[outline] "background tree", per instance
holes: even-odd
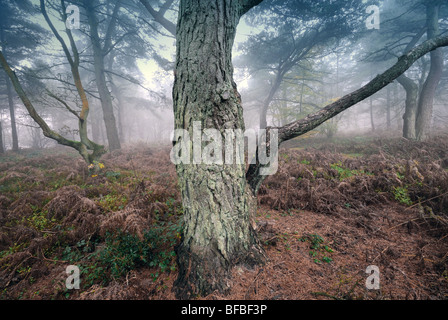
[[[442,75],[444,63],[443,52],[443,48],[438,48],[430,53],[430,67],[427,78],[423,86],[419,99],[418,104],[416,126],[416,136],[417,140],[422,140],[428,137],[429,129],[433,113],[434,96]],[[433,39],[440,35],[439,21],[441,6],[447,4],[443,1],[428,0],[423,3],[426,8],[426,21],[427,39]]]
[[[47,89],[47,94],[52,98],[62,105],[73,115],[78,119],[78,132],[80,141],[76,141],[68,139],[51,129],[45,120],[39,115],[29,97],[23,88],[16,74],[11,68],[4,56],[0,51],[0,63],[11,81],[16,91],[26,108],[29,114],[42,130],[45,136],[54,140],[60,144],[68,146],[77,150],[87,163],[92,163],[105,153],[105,148],[97,144],[89,139],[87,129],[87,121],[90,106],[81,78],[79,70],[80,62],[80,56],[74,39],[70,29],[65,30],[70,43],[71,50],[59,33],[50,18],[47,11],[45,0],[40,0],[40,10],[46,22],[57,40],[61,46],[67,61],[69,65],[72,78],[82,105],[81,110],[77,111],[65,101],[55,94]],[[64,10],[61,14],[64,18],[66,14]],[[62,0],[60,5],[65,6],[64,0]]]
[[[45,40],[46,32],[41,26],[27,18],[33,11],[33,7],[29,1],[3,0],[0,15],[0,44],[3,55],[9,59],[12,63],[17,64],[36,49],[40,42]],[[6,86],[7,102],[8,100],[12,142],[12,150],[17,151],[19,148],[19,142],[16,118],[15,105],[14,101],[16,97],[10,81],[3,71],[1,76],[6,80],[2,83]]]
[[[383,32],[376,34],[376,43],[383,44],[381,50],[372,50],[370,60],[376,62],[388,60],[405,53],[424,40],[433,38],[443,33],[439,26],[442,17],[446,17],[448,13],[446,4],[442,1],[410,0],[391,0],[386,2],[383,12],[384,20],[382,24]],[[411,139],[423,140],[428,134],[429,126],[432,118],[434,97],[443,71],[443,48],[430,52],[428,61],[423,60],[408,72],[400,76],[397,80],[406,92],[406,97],[403,127],[403,137]]]
[[[121,5],[121,0],[114,1],[112,15],[108,21],[107,30],[101,40],[98,26],[99,24],[97,9],[100,3],[97,1],[84,0],[83,3],[86,12],[89,28],[89,37],[91,42],[93,54],[93,59],[95,74],[95,80],[99,95],[103,113],[104,125],[105,123],[107,137],[109,148],[112,151],[121,148],[116,119],[113,107],[111,94],[107,85],[105,69],[106,69],[105,58],[113,49],[112,35],[117,34],[116,29],[118,15]]]
[[[364,21],[360,19],[365,11],[366,5],[359,1],[341,2],[326,1],[318,2],[305,0],[295,1],[285,0],[281,1],[266,1],[250,14],[247,20],[253,25],[266,26],[266,30],[250,38],[244,46],[246,66],[251,73],[264,71],[270,74],[269,87],[260,108],[260,119],[259,128],[264,129],[267,125],[267,116],[270,105],[277,93],[287,73],[304,60],[323,56],[332,52],[341,46],[346,46],[349,40],[365,30]]]

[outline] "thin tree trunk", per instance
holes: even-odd
[[[18,137],[16,124],[15,109],[13,98],[13,96],[12,87],[9,79],[6,79],[7,92],[10,115],[11,128],[12,140],[12,150],[14,151],[18,151],[19,149]]]
[[[403,127],[400,115],[401,110],[399,101],[398,90],[399,83],[398,82],[394,82],[394,86],[393,95],[394,96],[393,103],[393,107],[395,110],[395,116],[394,116],[396,120],[396,127],[398,131],[403,131]]]
[[[405,108],[405,112],[403,116],[403,137],[409,139],[416,140],[416,133],[415,129],[417,110],[417,102],[419,90],[418,89],[418,85],[413,81],[407,77],[403,73],[397,80],[402,86],[405,90],[406,94]]]
[[[250,221],[250,216],[254,203],[245,179],[245,165],[237,164],[230,165],[178,164],[176,167],[179,178],[184,210],[184,229],[182,242],[177,249],[179,274],[175,284],[176,294],[179,298],[189,298],[196,295],[204,295],[214,291],[225,292],[229,289],[228,281],[231,269],[236,263],[251,265],[265,262],[265,256]],[[201,0],[181,0],[180,4],[177,37],[177,59],[173,95],[176,129],[192,130],[194,122],[199,122],[203,128],[213,128],[221,131],[224,140],[224,129],[244,129],[243,111],[240,97],[233,79],[233,69],[231,55],[237,25],[243,9],[239,2],[230,0],[215,1]]]
[[[93,50],[94,64],[96,82],[103,112],[103,117],[106,129],[106,133],[110,151],[122,148],[121,147],[117,126],[116,119],[114,113],[111,95],[107,86],[105,71],[104,53],[101,44],[98,31],[98,23],[93,4],[91,0],[84,1],[86,8],[90,30],[90,37]]]
[[[2,120],[0,117],[0,154],[3,154],[5,151],[3,140],[3,133]]]
[[[89,120],[91,128],[92,138],[93,141],[97,141],[99,143],[103,143],[103,142],[100,138],[100,131],[101,125],[98,107],[100,107],[95,104],[94,104],[91,109]]]
[[[281,70],[280,66],[277,70],[277,74],[273,84],[266,98],[263,102],[263,103],[260,114],[260,124],[259,122],[260,129],[265,129],[267,126],[267,116],[269,109],[271,103],[276,94],[280,87],[283,80],[285,74],[285,70]]]
[[[371,127],[372,132],[375,132],[375,128],[373,112],[373,100],[372,95],[369,100],[370,113],[370,117]]]
[[[444,63],[443,58],[443,50],[440,48],[430,52],[430,58],[431,64],[429,73],[419,98],[416,125],[416,138],[420,141],[428,137],[430,124],[432,120],[434,96],[438,85],[442,76]],[[439,17],[439,5],[433,2],[429,2],[427,5],[427,33],[428,39],[433,39],[437,37],[439,33],[439,27],[438,23]]]
[[[12,138],[12,150],[14,151],[18,151],[19,149],[18,136],[16,123],[15,112],[15,108],[13,100],[13,94],[10,80],[8,78],[6,74],[5,82],[6,82],[8,101],[9,108],[10,114],[11,132]],[[6,46],[7,42],[5,38],[5,34],[3,28],[0,28],[0,35],[1,45],[2,51],[4,56],[7,56],[7,50]]]
[[[121,144],[126,142],[126,137],[124,128],[126,127],[126,113],[124,109],[125,104],[123,100],[123,97],[120,90],[115,84],[112,76],[111,75],[109,80],[111,85],[112,92],[116,98],[118,102],[118,120],[119,136]]]
[[[387,93],[387,101],[386,105],[387,109],[386,114],[386,126],[388,131],[390,131],[391,127],[391,85],[390,85],[386,87]]]

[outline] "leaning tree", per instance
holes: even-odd
[[[251,219],[256,207],[255,198],[257,191],[265,176],[260,174],[263,164],[258,162],[247,167],[239,164],[194,164],[180,163],[176,164],[184,209],[184,229],[181,243],[177,249],[179,272],[175,285],[176,295],[180,298],[189,298],[210,293],[214,291],[225,292],[229,289],[229,278],[232,267],[240,263],[250,266],[266,263],[266,256],[257,238]],[[177,30],[177,46],[173,98],[176,129],[188,130],[192,137],[194,122],[199,123],[202,128],[213,128],[221,131],[223,141],[226,129],[244,129],[242,102],[233,78],[232,51],[237,26],[241,17],[252,8],[260,4],[263,0],[180,0]],[[278,144],[306,133],[326,121],[385,87],[409,68],[414,62],[427,53],[439,47],[448,45],[448,36],[429,40],[405,54],[389,69],[376,77],[366,85],[305,118],[278,128],[266,128],[278,131]],[[183,143],[180,138],[173,144]]]
[[[83,84],[81,79],[80,68],[80,55],[75,42],[74,38],[70,29],[66,27],[65,31],[69,41],[69,46],[66,42],[51,20],[47,10],[45,0],[40,0],[40,9],[44,19],[48,25],[55,38],[60,44],[65,57],[69,65],[71,74],[77,93],[82,105],[81,110],[77,110],[59,96],[47,89],[46,94],[55,100],[78,119],[79,141],[66,138],[51,128],[47,122],[38,113],[33,103],[24,89],[17,75],[10,65],[3,52],[0,49],[0,65],[7,75],[15,90],[31,117],[41,129],[45,137],[52,139],[62,145],[68,146],[77,150],[87,163],[92,164],[107,152],[105,147],[94,142],[88,137],[87,124],[88,117],[90,110],[90,104]],[[67,20],[66,10],[62,12],[63,21]],[[61,4],[65,8],[65,1],[61,0]]]

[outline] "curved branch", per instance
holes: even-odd
[[[399,58],[397,63],[383,73],[377,76],[367,84],[361,88],[324,107],[321,111],[315,113],[308,116],[304,119],[296,121],[282,127],[278,128],[279,132],[279,145],[283,142],[299,136],[315,128],[324,122],[379,91],[395,80],[409,68],[413,63],[426,54],[440,47],[448,46],[448,36],[428,40]]]
[[[0,52],[0,64],[10,79],[19,97],[22,101],[29,114],[42,130],[44,135],[45,136],[58,142],[59,144],[71,147],[77,150],[87,163],[91,163],[106,152],[105,147],[92,142],[87,138],[83,138],[81,130],[82,126],[80,125],[81,142],[67,139],[51,129],[42,117],[37,112],[34,107],[34,106],[23,89],[14,71],[10,67],[1,51]],[[80,124],[84,122],[83,120],[79,118],[79,122]],[[88,150],[93,150],[90,154]]]
[[[448,46],[448,36],[444,36],[428,40],[408,52],[399,58],[397,63],[383,73],[377,76],[366,85],[328,105],[319,111],[309,115],[303,119],[295,121],[282,127],[270,127],[266,130],[278,129],[278,144],[292,139],[302,135],[312,130],[328,120],[332,118],[382,89],[402,75],[408,69],[419,59],[426,54],[440,47]],[[262,167],[259,163],[255,164],[251,164],[246,174],[246,178],[253,191],[256,193],[262,182],[266,177],[259,174]]]

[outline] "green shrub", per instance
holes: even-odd
[[[402,187],[393,187],[393,190],[392,190],[395,200],[399,201],[402,204],[408,205],[412,205],[413,203],[411,199],[410,198],[408,190],[406,186]]]
[[[121,231],[106,234],[104,247],[93,253],[86,255],[85,244],[80,242],[73,248],[67,246],[62,257],[70,262],[83,261],[80,267],[84,287],[88,287],[98,282],[104,285],[115,279],[119,279],[127,274],[132,270],[144,267],[155,269],[155,273],[152,274],[153,280],[156,280],[160,272],[175,271],[176,265],[174,247],[180,239],[181,229],[180,221],[175,223],[171,222],[167,223],[162,222],[145,232],[142,239],[135,235]]]

